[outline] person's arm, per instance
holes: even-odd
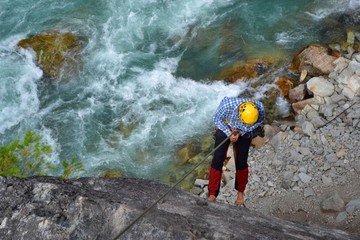
[[[228,136],[230,136],[231,133],[227,125],[224,121],[225,115],[227,111],[225,102],[226,100],[226,98],[224,98],[221,102],[217,110],[216,111],[214,116],[213,119],[215,126],[225,133]]]

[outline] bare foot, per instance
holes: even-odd
[[[207,200],[212,202],[216,202],[216,197],[217,196],[211,195],[207,198]]]
[[[244,193],[242,192],[238,192],[237,198],[234,204],[237,206],[239,206],[243,205],[245,201],[244,198]]]

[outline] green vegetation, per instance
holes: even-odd
[[[0,175],[23,177],[52,175],[49,173],[56,171],[62,174],[57,177],[68,178],[78,172],[84,171],[82,163],[74,158],[69,161],[63,160],[59,169],[46,161],[46,157],[50,157],[52,153],[52,149],[50,145],[44,145],[41,141],[41,136],[32,131],[30,131],[25,134],[23,141],[16,140],[6,145],[0,147]]]
[[[79,161],[74,158],[72,158],[69,162],[65,160],[63,162],[62,160],[63,173],[60,177],[65,178],[69,178],[71,174],[78,172],[84,171],[83,165],[81,161]]]

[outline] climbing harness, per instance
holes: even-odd
[[[233,134],[237,134],[238,132],[239,131],[234,131],[216,147],[209,153],[197,164],[187,173],[170,188],[157,200],[152,204],[141,214],[135,219],[117,235],[114,239],[114,240],[118,239],[128,230],[139,220],[144,216],[158,203],[163,199],[180,183],[208,158],[211,155],[220,147],[226,142],[228,141]]]

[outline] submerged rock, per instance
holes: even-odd
[[[269,70],[273,63],[270,62],[265,60],[259,59],[251,59],[244,62],[238,62],[231,66],[223,70],[216,78],[217,79],[225,80],[229,82],[233,83],[239,80],[256,78],[264,73]]]
[[[359,239],[359,235],[352,235],[343,231],[335,230],[263,216],[257,212],[224,204],[210,203],[201,198],[184,191],[175,189],[171,192],[138,221],[134,222],[144,211],[168,191],[169,187],[152,181],[136,179],[120,179],[86,178],[74,180],[67,180],[50,177],[37,177],[22,179],[7,177],[0,177],[0,233],[1,239],[146,239],[339,239]],[[121,236],[119,235],[124,229],[128,229]]]

